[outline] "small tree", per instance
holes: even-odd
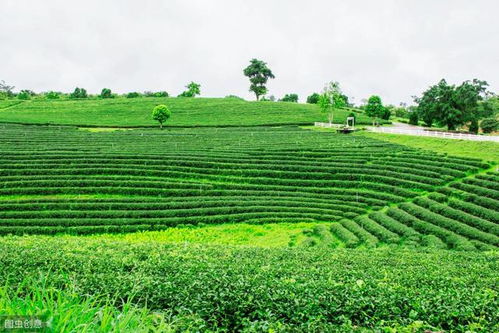
[[[331,101],[328,95],[324,93],[319,96],[318,105],[322,113],[326,114],[328,118],[329,124],[331,125],[333,118],[333,114],[332,110]]]
[[[111,89],[107,88],[103,88],[101,92],[100,97],[101,98],[105,99],[106,98],[112,98],[114,97],[112,93]]]
[[[318,104],[320,96],[318,93],[315,93],[311,94],[311,95],[307,97],[307,101],[306,102],[310,104]]]
[[[297,94],[293,94],[293,93],[291,94],[287,94],[279,101],[286,102],[292,102],[297,103],[299,98]]]
[[[200,95],[200,89],[201,85],[192,81],[186,86],[187,90],[181,93],[178,97],[195,97],[196,95]]]
[[[324,87],[323,92],[319,97],[318,104],[320,108],[322,113],[326,113],[328,117],[329,124],[332,124],[333,118],[334,109],[338,109],[346,106],[345,98],[341,90],[339,83],[334,81],[332,81]]]
[[[157,105],[153,110],[152,115],[153,119],[159,122],[160,126],[161,130],[163,128],[163,124],[166,120],[170,118],[171,114],[171,112],[166,105]]]
[[[253,92],[256,96],[256,100],[258,101],[260,97],[266,94],[268,90],[267,90],[266,86],[268,79],[274,79],[275,77],[270,69],[268,68],[266,63],[260,60],[256,59],[252,59],[249,66],[245,68],[243,72],[245,76],[249,77],[250,83],[250,87],[249,91]]]
[[[169,97],[169,94],[165,91],[159,91],[157,92],[156,92],[152,95],[155,97]]]
[[[87,98],[88,97],[87,92],[84,88],[80,88],[76,87],[74,91],[70,94],[70,98],[73,99]]]
[[[367,116],[372,118],[373,120],[373,125],[374,127],[377,123],[378,125],[377,119],[381,117],[383,115],[385,108],[384,108],[380,97],[376,95],[372,95],[368,100],[368,102],[366,106],[365,112]]]

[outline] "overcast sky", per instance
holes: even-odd
[[[131,91],[164,90],[177,96],[191,79],[201,84],[202,96],[223,96],[234,94],[250,99],[254,98],[248,91],[248,80],[241,72],[252,57],[266,61],[276,76],[269,84],[269,94],[281,97],[286,93],[298,93],[302,101],[312,92],[319,91],[327,81],[339,81],[345,93],[357,103],[373,94],[379,94],[386,103],[410,102],[413,95],[418,95],[428,86],[444,77],[454,84],[473,77],[489,81],[491,91],[499,92],[499,1],[495,0],[363,0],[343,1],[321,0],[296,1],[292,0],[204,0],[122,1],[90,0],[78,1],[0,0],[0,78],[19,89],[71,91],[76,86],[85,87],[89,92],[98,93],[104,86],[120,93]]]

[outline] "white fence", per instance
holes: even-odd
[[[343,125],[331,123],[318,122],[315,122],[314,125],[314,126],[318,127],[327,128],[341,128],[339,127]]]
[[[411,129],[403,129],[384,127],[368,127],[367,130],[374,132],[390,133],[394,134],[411,135],[420,136],[435,137],[453,139],[458,139],[480,141],[486,141],[499,142],[499,136],[486,136],[478,135],[463,133],[458,133],[444,132],[423,130]]]

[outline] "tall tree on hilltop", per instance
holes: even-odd
[[[275,77],[270,69],[268,68],[266,63],[260,60],[252,59],[249,66],[244,69],[244,75],[248,77],[250,81],[250,88],[249,90],[255,93],[257,101],[259,100],[260,96],[264,95],[268,92],[266,86],[268,79],[274,79]]]

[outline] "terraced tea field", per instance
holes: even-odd
[[[307,222],[335,222],[331,228],[332,238],[347,247],[366,246],[370,247],[393,243],[409,246],[427,246],[468,250],[495,249],[499,244],[496,212],[499,204],[497,173],[486,174],[492,165],[475,159],[450,157],[360,136],[347,136],[292,127],[221,128],[154,130],[150,129],[95,132],[65,127],[2,125],[0,149],[0,234],[46,234],[67,233],[78,234],[159,230],[179,225],[192,224]]]

